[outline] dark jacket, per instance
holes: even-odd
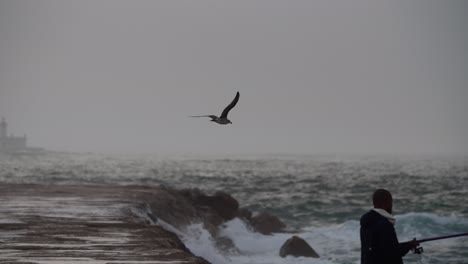
[[[403,264],[402,257],[407,254],[411,247],[409,243],[399,243],[396,234],[393,224],[389,222],[389,220],[375,211],[371,210],[362,216],[360,222],[361,226],[360,230],[361,246],[361,264]]]

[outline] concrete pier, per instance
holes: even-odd
[[[156,191],[152,188],[133,186],[59,186],[37,185],[18,185],[0,184],[0,263],[75,264],[152,264],[161,263],[209,264],[206,260],[195,256],[190,252],[176,235],[158,226],[150,223],[135,212],[141,205],[141,198]]]

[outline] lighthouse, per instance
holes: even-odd
[[[2,139],[6,138],[8,134],[7,133],[7,126],[8,126],[7,122],[6,122],[4,117],[2,117],[0,125],[0,138]]]
[[[6,152],[13,153],[23,151],[29,149],[26,144],[26,140],[27,140],[26,136],[22,137],[17,137],[13,135],[8,136],[8,123],[6,122],[4,117],[2,117],[0,124],[0,152]]]

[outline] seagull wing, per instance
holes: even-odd
[[[220,117],[221,118],[227,118],[228,113],[237,103],[239,99],[239,94],[240,96],[239,92],[237,92],[235,97],[231,103],[224,109]]]
[[[191,117],[209,117],[213,119],[214,119],[218,118],[214,115],[200,115],[196,116],[188,116]]]

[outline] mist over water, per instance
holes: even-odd
[[[35,156],[12,156],[0,154],[0,183],[135,185],[167,185],[178,188],[198,188],[210,193],[221,190],[230,193],[243,207],[276,215],[313,246],[321,259],[279,258],[278,247],[293,234],[260,235],[252,232],[237,219],[227,223],[222,232],[234,241],[240,254],[221,253],[214,247],[208,232],[196,223],[186,230],[175,230],[192,251],[214,263],[258,264],[263,263],[359,263],[359,217],[371,207],[371,193],[378,188],[386,188],[393,193],[398,237],[402,240],[468,231],[468,120],[467,47],[468,1],[415,0],[411,1],[138,1],[0,1],[0,115],[8,121],[8,134],[27,135],[27,146],[76,152],[196,154],[191,156],[117,155],[51,153]],[[468,263],[467,238],[423,244],[427,251],[422,256],[409,256],[404,263]],[[206,156],[213,153],[258,153],[267,153],[376,153],[462,153],[466,156],[394,155],[242,155]],[[191,115],[219,114],[237,91],[241,92],[239,102],[229,114],[232,125],[221,126],[207,120],[187,118]]]
[[[41,156],[2,157],[0,161],[0,182],[9,183],[68,184],[167,185],[178,188],[198,188],[209,193],[225,190],[238,200],[241,206],[257,212],[268,212],[277,216],[286,223],[290,230],[296,230],[320,255],[321,259],[291,258],[282,259],[278,255],[279,248],[292,234],[287,233],[266,236],[251,232],[238,218],[226,224],[221,233],[233,240],[240,254],[221,253],[214,245],[208,232],[197,224],[184,231],[177,231],[192,251],[214,263],[359,263],[360,254],[359,231],[359,217],[371,208],[371,193],[378,188],[385,188],[391,191],[394,197],[394,213],[397,218],[396,228],[400,241],[464,232],[468,230],[468,157],[398,156],[269,155],[262,156],[188,157],[132,156],[115,156],[91,154],[49,153]],[[456,238],[435,243],[424,243],[425,253],[420,256],[415,255],[407,256],[405,263],[440,263],[444,262],[461,263],[468,257],[466,250],[467,238]]]

